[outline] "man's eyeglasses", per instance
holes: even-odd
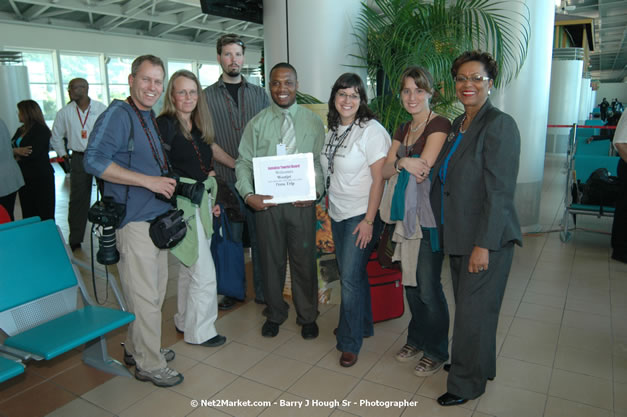
[[[455,82],[458,83],[463,83],[467,81],[471,81],[472,82],[477,83],[490,80],[490,77],[481,75],[479,74],[475,74],[468,76],[462,75],[458,75],[454,77]]]
[[[355,100],[359,100],[360,98],[361,97],[357,94],[350,94],[350,95],[343,92],[338,92],[337,95],[338,98],[343,99],[350,98],[348,99]]]

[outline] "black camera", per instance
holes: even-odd
[[[102,227],[102,233],[98,236],[99,242],[99,249],[97,253],[97,261],[103,265],[110,265],[119,262],[120,255],[116,247],[116,240],[115,231],[125,216],[126,205],[115,202],[112,197],[103,197],[101,201],[96,202],[88,211],[88,220],[94,224]]]
[[[203,195],[205,191],[204,183],[198,182],[192,184],[181,182],[179,176],[170,172],[161,176],[172,178],[176,180],[176,184],[175,191],[169,199],[164,194],[157,193],[156,196],[159,199],[170,203],[176,207],[176,199],[178,195],[188,198],[193,204],[198,205],[202,202]]]

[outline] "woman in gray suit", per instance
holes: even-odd
[[[514,195],[519,164],[520,136],[514,119],[493,106],[488,98],[498,71],[496,63],[490,54],[478,51],[467,51],[454,61],[451,71],[456,87],[456,95],[464,107],[465,113],[456,119],[434,167],[431,197],[433,212],[440,214],[439,228],[445,253],[449,255],[456,308],[450,366],[444,366],[448,371],[447,392],[437,399],[441,406],[457,405],[478,397],[485,392],[486,381],[494,378],[496,373],[496,332],[500,308],[513,257],[514,244],[521,245],[521,232],[514,205]]]

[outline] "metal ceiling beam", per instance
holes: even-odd
[[[51,7],[47,6],[38,6],[34,5],[30,7],[23,13],[23,17],[28,21],[29,20],[35,19],[38,17],[43,13]]]
[[[191,12],[180,13],[177,17],[178,23],[174,25],[166,25],[164,24],[156,26],[150,33],[152,35],[157,37],[168,33],[173,31],[194,21],[203,16],[203,14],[196,11],[189,11]]]
[[[10,4],[15,14],[20,18],[22,18],[23,17],[19,9],[16,5],[14,1],[15,0],[9,0],[9,4]]]

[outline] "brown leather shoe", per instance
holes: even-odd
[[[340,365],[343,367],[350,367],[354,365],[357,361],[358,357],[358,355],[350,352],[342,352],[342,354],[340,358]]]

